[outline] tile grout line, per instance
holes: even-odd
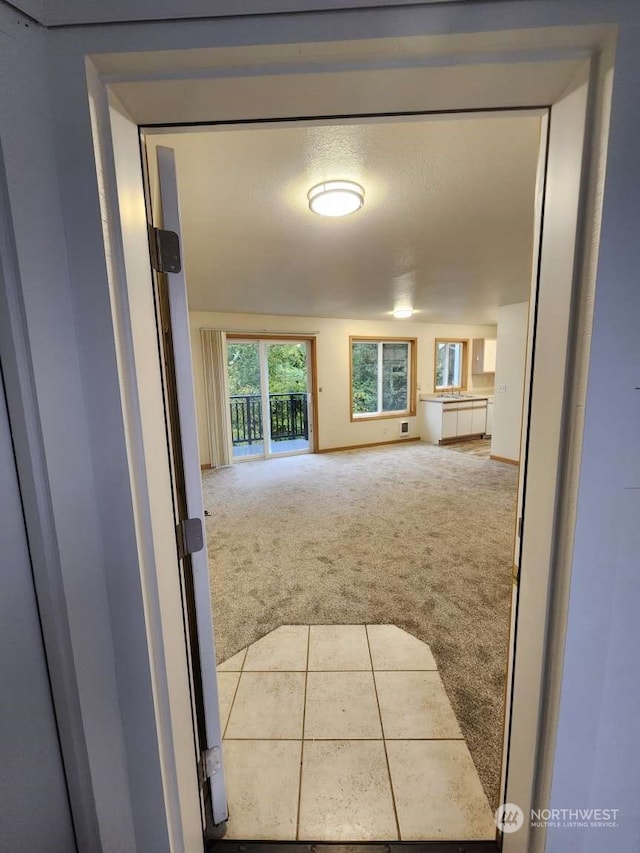
[[[220,672],[229,674],[239,672],[250,674],[269,674],[292,673],[302,673],[308,670],[303,669],[267,669],[261,670],[243,669],[241,670],[221,670]],[[379,668],[374,671],[382,673],[418,673],[439,673],[438,668],[424,669],[426,668],[402,669],[385,669]],[[353,673],[369,672],[373,671],[371,667],[364,669],[335,669],[309,670],[309,672],[314,673],[326,674]]]
[[[366,742],[378,742],[383,739],[392,742],[466,742],[464,737],[410,737],[391,737],[387,738],[379,737],[321,737],[303,738],[304,741],[309,743],[320,742],[336,742],[343,741]],[[300,738],[284,737],[228,737],[224,740],[231,741],[236,741],[251,742],[255,741],[268,742],[300,741]]]
[[[307,627],[307,648],[305,672],[305,679],[303,705],[303,709],[302,730],[300,742],[301,746],[298,793],[297,816],[296,823],[295,840],[299,841],[302,782],[303,765],[304,755],[304,740],[306,716],[306,704],[309,660],[310,648],[310,624]]]
[[[390,769],[385,736],[384,728],[380,706],[375,676],[375,672],[369,638],[367,625],[365,623],[365,631],[370,660],[371,660],[372,676],[374,687],[382,734],[382,741],[387,769],[393,808],[398,840],[402,840],[394,790]]]
[[[230,704],[229,710],[225,724],[224,729],[221,736],[221,740],[224,741],[227,729],[230,721],[233,708],[238,691],[242,675],[242,669],[248,653],[248,645],[245,650],[245,654],[243,659],[241,668],[238,674],[238,679],[233,695],[232,700]],[[224,761],[224,755],[223,758]]]

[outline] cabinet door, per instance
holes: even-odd
[[[486,415],[487,411],[486,407],[477,407],[472,410],[472,434],[484,434],[486,430]]]
[[[473,431],[472,426],[472,420],[473,410],[470,408],[467,408],[458,410],[457,427],[456,436],[464,436],[472,434]]]
[[[457,427],[458,411],[443,408],[442,421],[442,439],[455,437],[457,434]]]
[[[472,342],[472,374],[476,375],[484,373],[484,339],[480,338],[475,338]]]
[[[484,339],[483,356],[483,371],[486,373],[495,373],[496,367],[496,356],[497,348],[495,339]]]

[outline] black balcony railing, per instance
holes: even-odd
[[[307,393],[281,393],[269,395],[269,409],[272,441],[280,441],[304,438],[308,441],[309,435]],[[262,400],[260,395],[230,395],[230,405],[233,446],[250,445],[263,442],[264,436],[262,409]]]

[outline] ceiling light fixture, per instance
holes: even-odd
[[[407,319],[411,317],[413,313],[413,308],[401,308],[393,311],[394,318],[399,319]]]
[[[357,211],[364,205],[364,189],[357,183],[345,180],[333,180],[318,184],[311,188],[307,194],[310,210],[318,215],[332,217],[339,217],[348,215]]]

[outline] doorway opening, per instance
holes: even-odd
[[[246,467],[246,474],[219,467],[205,475],[205,504],[211,518],[213,608],[219,650],[220,725],[231,799],[230,838],[346,841],[432,839],[481,840],[495,838],[494,810],[500,785],[506,676],[510,657],[510,617],[519,481],[517,467],[476,454],[456,454],[430,439],[429,424],[435,410],[447,428],[445,438],[476,439],[487,434],[486,407],[495,390],[492,370],[473,370],[476,342],[494,342],[501,329],[479,290],[469,286],[446,316],[412,320],[405,339],[390,332],[391,319],[381,319],[372,296],[352,305],[353,317],[329,318],[308,308],[301,318],[278,312],[278,291],[274,284],[261,294],[261,313],[191,311],[192,332],[211,324],[226,330],[226,361],[233,457],[247,461],[307,451],[304,418],[280,414],[282,394],[297,404],[306,395],[309,418],[308,363],[311,342],[297,343],[292,335],[303,321],[321,327],[313,341],[333,370],[330,380],[347,402],[341,413],[351,429],[399,430],[390,442],[357,442],[339,462],[323,456],[313,462],[282,459],[278,468]],[[311,764],[316,740],[343,743],[374,740],[381,768],[373,814],[388,814],[388,825],[352,821],[362,802],[332,822]],[[519,460],[528,336],[529,300],[537,277],[530,267],[534,237],[536,181],[544,181],[544,158],[540,169],[541,115],[515,112],[502,116],[525,126],[528,179],[523,197],[529,231],[523,243],[525,273],[510,292],[526,322],[519,332],[521,375],[510,391],[521,404],[515,418],[516,464]],[[268,788],[254,764],[271,741],[292,743],[286,763],[303,769],[283,814],[268,798]],[[438,381],[438,341],[459,343],[459,382]],[[417,756],[432,741],[451,751],[443,779],[434,782],[427,756]],[[326,754],[323,768],[331,791],[348,786],[352,766],[341,770],[335,754]],[[393,286],[420,305],[420,260],[410,272],[394,277]],[[397,720],[388,682],[395,680],[392,692],[404,691],[419,720]],[[423,790],[430,789],[432,802],[449,802],[453,788],[459,792],[452,820],[438,806],[425,822]],[[393,666],[380,665],[375,637],[400,647]],[[430,121],[440,131],[470,133],[462,116]],[[272,342],[264,331],[265,318],[292,333]],[[393,354],[391,393],[384,390],[385,345]],[[376,355],[354,371],[354,344]],[[330,670],[309,663],[332,647],[335,660]],[[311,722],[321,705],[326,713],[324,736],[315,733]],[[357,717],[360,728],[326,722],[338,709],[338,716]],[[270,474],[292,499],[274,504]],[[295,547],[275,545],[285,527],[295,532]],[[324,813],[327,835],[307,817],[315,809]],[[317,684],[332,676],[333,706]],[[423,772],[425,785],[407,786],[409,773]],[[164,132],[157,141],[180,148],[176,135]],[[432,298],[445,306],[449,295],[432,285]],[[477,532],[471,546],[459,532],[468,526]],[[261,825],[241,821],[263,812],[269,816]],[[419,531],[416,550],[408,546],[408,531]],[[370,444],[404,444],[404,448],[371,449]],[[356,666],[350,658],[360,645],[363,659]],[[261,709],[259,726],[251,718],[251,707]],[[382,133],[400,125],[381,119]],[[306,447],[277,446],[304,439]],[[239,742],[250,744],[247,755],[238,753]],[[357,310],[376,313],[375,320],[359,316]],[[245,528],[226,526],[230,515]],[[220,140],[225,131],[218,127],[209,134]],[[355,551],[355,568],[349,565],[348,549]],[[364,130],[379,130],[370,116]],[[340,667],[340,656],[348,656],[350,668]],[[332,132],[355,130],[345,122]],[[277,573],[294,556],[289,573]],[[180,202],[190,221],[187,195]],[[252,780],[257,792],[246,806]],[[243,131],[231,130],[235,147]],[[321,451],[345,449],[335,442]],[[393,757],[405,744],[410,754]],[[376,385],[375,404],[366,395]],[[468,185],[464,201],[473,209]],[[266,505],[257,504],[262,485]],[[497,127],[501,116],[484,119]],[[277,760],[264,754],[264,767]],[[444,194],[456,196],[456,182]],[[424,818],[412,826],[412,812]],[[453,241],[440,230],[439,242]],[[315,573],[306,571],[311,554]],[[413,115],[411,130],[421,128]],[[277,385],[278,370],[287,377]],[[260,605],[252,614],[251,598]]]

